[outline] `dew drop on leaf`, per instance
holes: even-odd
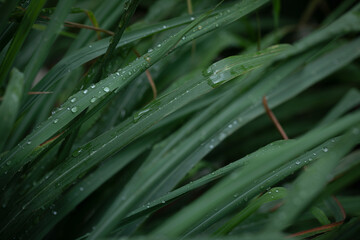
[[[76,113],[78,109],[76,106],[75,106],[71,108],[71,112]]]

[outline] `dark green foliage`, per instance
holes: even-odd
[[[0,79],[2,95],[0,109],[0,201],[0,239],[7,239],[148,239],[287,239],[291,236],[320,239],[356,239],[359,226],[359,170],[360,114],[359,109],[360,5],[351,0],[334,3],[330,1],[233,0],[229,1],[154,0],[150,1],[118,0],[0,1]],[[282,140],[274,125],[266,114],[264,98],[291,139]]]

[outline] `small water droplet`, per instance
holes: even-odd
[[[310,158],[308,159],[310,163],[313,159],[311,158]]]
[[[185,40],[187,38],[184,36],[183,35],[182,40]]]
[[[165,200],[160,201],[164,204],[165,202]]]
[[[57,211],[53,210],[52,213],[53,215],[57,215]]]
[[[299,161],[296,161],[295,164],[298,165],[302,162]]]
[[[76,100],[76,99],[75,97],[70,100],[73,104]]]
[[[209,148],[212,149],[214,148],[214,145],[210,145]]]
[[[129,71],[128,74],[130,76],[133,74]]]
[[[83,92],[83,94],[87,94],[88,92],[88,90],[86,88]]]
[[[276,189],[275,192],[278,193],[280,191]]]
[[[164,24],[162,28],[165,29],[168,27],[165,25]]]
[[[324,152],[328,152],[328,148],[327,147],[323,147],[322,150]]]
[[[91,84],[90,87],[91,88],[93,89],[97,86],[95,84]]]
[[[80,191],[84,191],[84,188],[82,187],[79,188]]]
[[[76,106],[75,106],[71,108],[71,112],[76,113],[78,109]]]
[[[315,156],[318,154],[314,153],[312,154]]]
[[[192,21],[196,19],[193,17],[190,18],[191,22]]]
[[[31,143],[30,139],[29,141],[28,139],[27,144],[30,145]]]
[[[201,30],[202,28],[201,24],[200,26],[199,24],[198,29]]]
[[[92,48],[92,45],[89,45],[89,48]]]
[[[134,121],[136,122],[146,113],[150,111],[150,108],[146,108],[146,109],[141,110],[138,112],[134,114]]]
[[[109,92],[111,90],[107,87],[104,87],[103,91],[104,89],[104,92]]]
[[[92,97],[90,101],[92,103],[94,103],[96,101],[96,97]]]

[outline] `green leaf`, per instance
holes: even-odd
[[[311,210],[311,212],[314,216],[320,223],[322,225],[326,225],[331,223],[330,221],[324,212],[320,208],[316,207],[312,207]]]
[[[24,75],[16,69],[11,70],[10,81],[3,98],[0,107],[0,152],[4,147],[8,137],[14,124],[19,108],[24,85]]]
[[[293,222],[296,218],[316,196],[326,184],[329,175],[339,161],[359,140],[359,135],[352,130],[339,140],[339,143],[335,149],[330,153],[320,158],[319,160],[309,167],[295,180],[294,184],[290,190],[288,196],[285,200],[285,204],[274,215],[271,222],[268,224],[267,229],[269,231],[283,230]],[[328,148],[324,148],[323,151],[328,152]]]
[[[46,2],[46,0],[40,0],[36,1],[31,1],[20,24],[7,52],[5,58],[2,62],[0,66],[0,86],[6,82],[6,78],[11,68],[16,57],[18,52],[22,46],[35,21],[43,6]]]
[[[278,188],[273,188],[268,191],[258,198],[251,202],[250,203],[247,207],[242,210],[227,222],[220,228],[215,232],[215,235],[226,235],[230,232],[238,225],[252,214],[262,205],[266,203],[270,202],[284,198],[287,194],[287,190],[286,189],[281,187],[276,187]]]

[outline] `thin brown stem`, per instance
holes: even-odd
[[[191,0],[187,0],[188,13],[191,15],[193,14],[192,1]]]
[[[65,21],[65,22],[64,26],[68,27],[77,28],[87,29],[96,31],[105,33],[112,36],[114,35],[114,32],[104,29],[92,26],[81,24],[73,22]]]
[[[285,141],[289,139],[286,133],[279,122],[276,117],[271,110],[268,105],[267,100],[265,95],[262,100],[263,104],[267,114],[274,124]]]
[[[88,18],[91,22],[94,27],[98,27],[99,26],[95,23],[97,22],[94,22],[90,15],[89,11],[86,10],[84,11]],[[96,32],[98,40],[102,40],[101,39],[100,31],[98,31]]]
[[[319,231],[320,231],[324,232],[329,231],[338,226],[342,225],[344,221],[340,221],[338,222],[337,222],[329,224],[314,228],[302,231],[289,235],[290,238],[300,236],[311,233],[315,233]]]

